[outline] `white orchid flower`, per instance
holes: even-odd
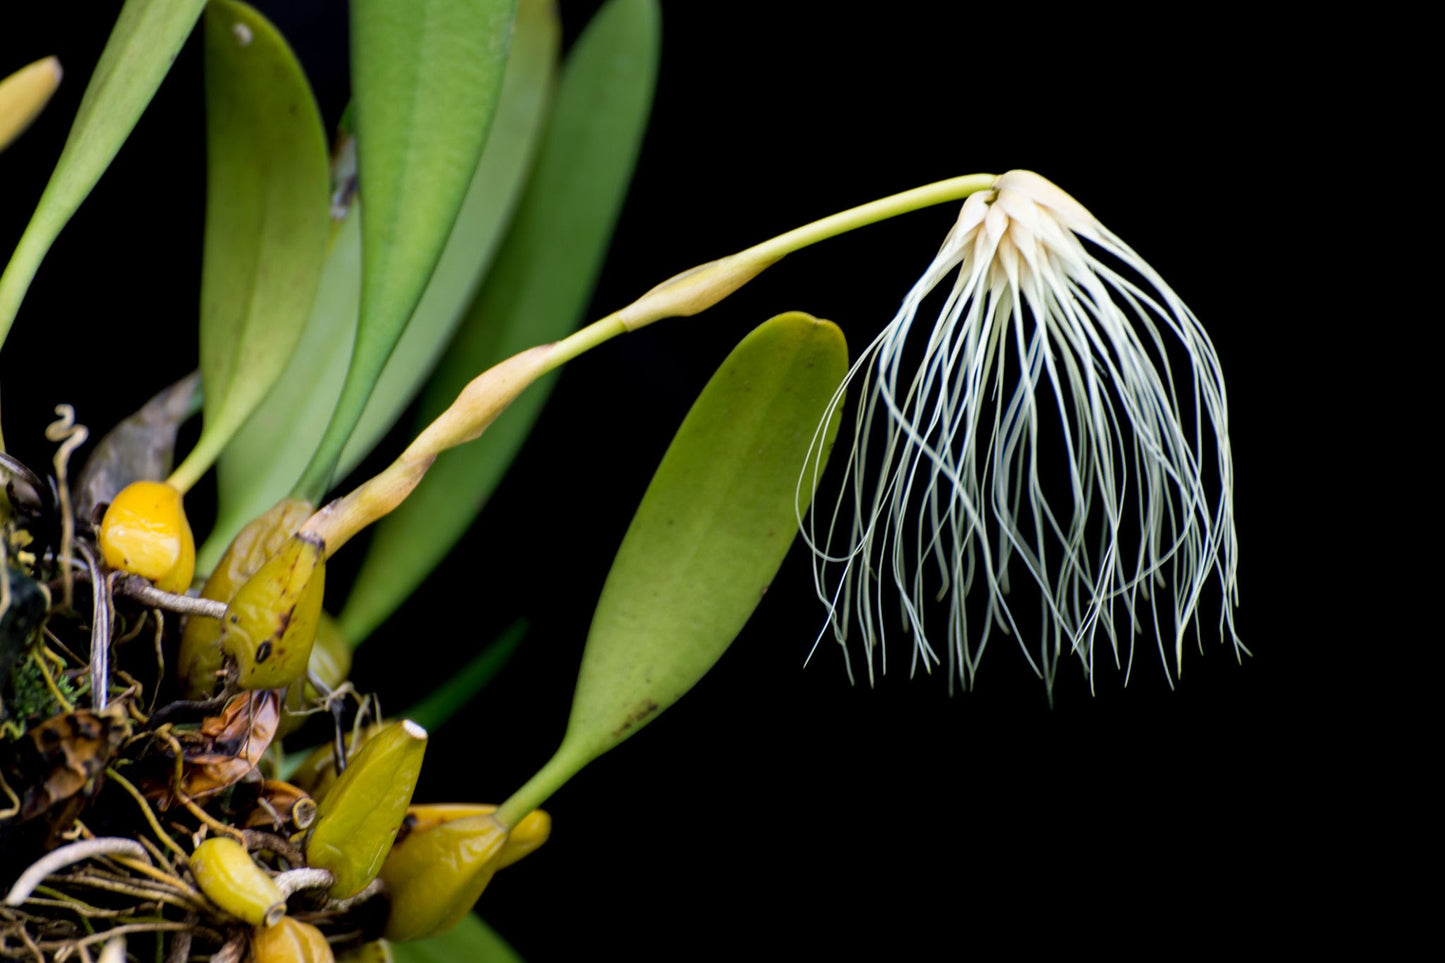
[[[888,667],[884,642],[894,625],[913,636],[912,666],[930,670],[944,659],[935,643],[936,619],[944,619],[948,676],[970,686],[992,631],[1013,635],[1051,691],[1060,654],[1070,651],[1092,677],[1097,640],[1107,638],[1115,663],[1131,668],[1135,634],[1155,634],[1167,674],[1181,665],[1184,635],[1213,579],[1222,593],[1219,629],[1243,653],[1234,625],[1237,556],[1225,387],[1217,353],[1196,317],[1144,260],[1064,191],[1034,172],[1012,171],[966,200],[949,237],[890,323],[856,361],[845,384],[859,399],[846,483],[830,515],[820,504],[803,532],[815,552],[815,580],[836,638],[847,654],[850,624],[859,626],[869,680]],[[1038,617],[1025,619],[1009,586],[1023,574],[1038,586]],[[925,298],[953,277],[931,329],[914,331]],[[964,599],[975,586],[982,597],[970,607]],[[1171,365],[1188,368],[1177,383]]]

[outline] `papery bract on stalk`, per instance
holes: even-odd
[[[1012,634],[1051,689],[1059,654],[1072,651],[1092,677],[1095,639],[1103,632],[1118,662],[1121,636],[1132,659],[1132,635],[1151,621],[1168,671],[1166,642],[1171,642],[1177,671],[1185,626],[1196,620],[1202,591],[1216,578],[1223,596],[1220,625],[1242,652],[1231,611],[1238,598],[1226,392],[1218,355],[1196,317],[1147,263],[1068,194],[1034,172],[1011,171],[967,199],[943,246],[890,323],[854,364],[845,385],[860,399],[845,486],[827,519],[815,515],[804,530],[814,550],[816,584],[846,658],[849,623],[859,623],[870,681],[891,620],[914,638],[913,664],[929,669],[942,661],[925,625],[925,611],[946,598],[948,672],[970,685],[992,630]],[[1021,570],[1041,588],[1039,619],[1023,621],[1009,601],[1010,574]],[[923,301],[952,275],[954,280],[926,337],[912,333]],[[982,626],[974,638],[964,598],[976,581],[983,590]],[[1188,364],[1182,407],[1170,362]]]

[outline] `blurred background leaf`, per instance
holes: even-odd
[[[562,338],[576,326],[586,308],[632,175],[652,103],[660,44],[659,14],[655,0],[613,0],[598,12],[569,55],[533,173],[495,266],[423,395],[418,430],[444,410],[471,379],[494,364],[529,347]],[[377,526],[361,571],[339,619],[350,642],[358,646],[430,574],[473,521],[531,431],[556,377],[548,376],[517,399],[479,439],[441,455],[411,497]]]
[[[205,0],[129,0],[122,9],[88,85],[64,148],[35,210],[0,279],[0,345],[5,340],[30,283],[53,242],[112,161],[154,95],[199,16]]]
[[[351,359],[338,403],[320,443],[293,494],[316,504],[331,485],[338,460],[390,355],[419,302],[451,232],[486,141],[501,88],[517,0],[417,0],[402,5],[387,0],[352,0],[350,7],[352,75],[360,199],[367,211],[362,228],[362,274],[361,305]]]
[[[469,185],[455,226],[414,316],[390,358],[343,457],[342,477],[376,444],[414,396],[452,334],[490,266],[494,252],[511,219],[535,153],[553,88],[558,34],[555,16],[546,0],[522,0],[492,130]],[[352,203],[334,236],[312,314],[290,365],[269,396],[223,454],[218,465],[219,506],[217,524],[198,554],[198,568],[209,570],[239,528],[289,493],[317,448],[339,397],[351,353],[359,309],[362,237],[360,204]],[[338,154],[338,166],[344,165],[345,147]]]
[[[450,719],[491,681],[511,657],[526,634],[529,624],[524,618],[513,623],[499,636],[485,645],[458,671],[447,674],[445,681],[422,700],[403,712],[399,717],[411,719],[429,731],[437,729]]]
[[[474,913],[469,913],[462,922],[445,934],[428,939],[390,944],[395,963],[498,963],[522,963],[522,957],[487,924]]]
[[[207,152],[207,203],[201,295],[200,353],[205,415],[201,437],[170,479],[184,492],[203,474],[281,376],[296,347],[313,304],[326,255],[329,226],[329,171],[321,118],[304,73],[284,39],[265,18],[245,4],[231,0],[211,0],[204,19]]]
[[[513,215],[533,164],[554,92],[561,29],[554,0],[519,0],[513,37],[491,130],[448,241],[413,315],[372,390],[371,397],[341,456],[336,477],[344,478],[393,425],[430,374],[458,326],[484,278]]]
[[[357,315],[360,269],[360,213],[353,208],[334,235],[308,321],[287,367],[260,406],[227,445],[217,463],[218,506],[216,523],[197,555],[197,572],[209,572],[243,525],[270,508],[290,491],[315,448],[339,393],[347,364]]]

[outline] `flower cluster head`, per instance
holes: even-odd
[[[1068,194],[1032,171],[1011,171],[968,198],[941,249],[886,328],[857,359],[845,383],[859,399],[846,481],[831,514],[817,507],[804,532],[815,552],[815,580],[846,658],[850,626],[860,627],[869,680],[888,666],[884,640],[895,627],[913,636],[912,666],[930,670],[946,658],[949,677],[971,685],[988,640],[995,630],[1014,636],[1036,672],[1052,687],[1060,655],[1072,653],[1092,679],[1097,642],[1106,639],[1115,663],[1131,667],[1134,635],[1153,632],[1167,673],[1181,663],[1184,637],[1212,580],[1222,594],[1219,627],[1243,651],[1233,625],[1237,555],[1225,389],[1217,353],[1195,316],[1145,261]],[[925,333],[914,324],[929,295],[943,298],[937,317]],[[1010,593],[1011,583],[1026,575],[1039,592]],[[946,625],[945,657],[934,640],[939,619]]]

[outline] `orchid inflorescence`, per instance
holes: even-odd
[[[1015,636],[1034,670],[1052,687],[1059,655],[1070,652],[1092,674],[1100,634],[1115,656],[1149,623],[1166,663],[1182,661],[1183,637],[1212,578],[1222,593],[1220,626],[1243,651],[1234,627],[1237,555],[1226,394],[1219,358],[1198,319],[1148,264],[1073,198],[1036,173],[1013,170],[967,198],[942,247],[891,321],[858,358],[833,404],[841,405],[845,389],[859,396],[847,480],[830,516],[811,518],[805,533],[814,550],[817,586],[838,642],[846,646],[851,621],[859,623],[868,676],[885,663],[890,621],[914,638],[912,664],[928,669],[946,657],[948,675],[969,684],[993,629]],[[1011,571],[1023,573],[1039,587],[1038,621],[1022,624],[1009,595]],[[946,656],[931,642],[926,616],[934,593],[945,602]],[[932,326],[917,323],[924,301],[953,276]],[[1181,406],[1170,354],[1183,354],[1188,408]],[[971,625],[967,597],[976,582],[983,599],[982,628]],[[1048,477],[1059,452],[1065,480]]]

